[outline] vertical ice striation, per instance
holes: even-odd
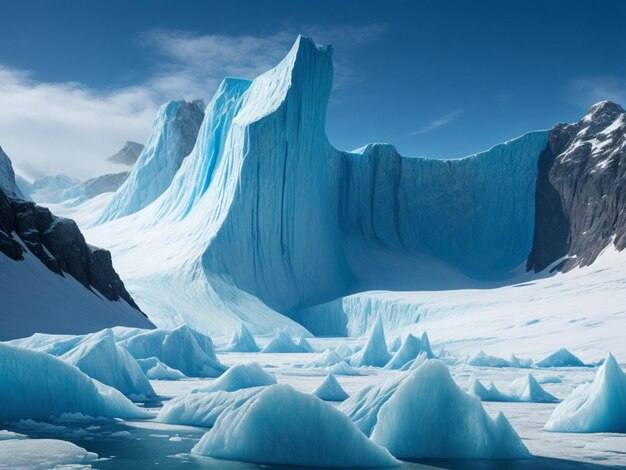
[[[199,128],[203,118],[203,111],[197,107],[196,103],[181,101],[170,101],[161,107],[153,124],[152,130],[145,147],[139,156],[128,178],[116,193],[102,215],[100,222],[112,220],[137,212],[152,202],[169,187],[184,158],[189,154],[196,140]]]

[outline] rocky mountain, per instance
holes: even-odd
[[[15,198],[24,198],[23,194],[16,182],[15,175],[10,159],[0,146],[0,190],[4,192],[7,196]]]
[[[56,203],[64,201],[64,191],[81,184],[80,180],[63,174],[44,176],[36,179],[30,184],[22,178],[20,183],[27,191],[29,198],[36,201]]]
[[[108,192],[114,192],[118,190],[129,176],[129,172],[119,172],[121,173],[107,174],[89,179],[79,184],[65,190],[58,196],[62,200],[66,200],[79,198],[84,199],[90,199],[100,194]]]
[[[114,163],[121,164],[129,166],[133,166],[144,148],[144,145],[131,141],[127,141],[121,149],[113,155],[106,160]]]
[[[606,100],[591,107],[581,120],[572,124],[558,124],[551,130],[548,145],[540,156],[535,201],[536,216],[533,245],[527,264],[528,270],[541,271],[556,263],[551,269],[566,272],[578,266],[589,266],[607,246],[612,245],[621,252],[626,246],[626,112],[618,105]]]
[[[0,335],[3,339],[39,332],[72,333],[92,331],[108,326],[121,325],[150,327],[150,323],[127,291],[123,283],[113,268],[110,251],[88,245],[78,227],[72,220],[56,217],[47,209],[7,191],[5,183],[0,189],[0,296],[2,300],[2,309],[0,317]],[[11,173],[12,167],[8,158],[0,164],[0,173]]]

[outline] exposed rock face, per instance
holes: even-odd
[[[111,162],[125,165],[130,166],[134,165],[137,159],[143,150],[144,146],[141,144],[131,141],[127,141],[121,149],[116,153],[107,159],[107,160]]]
[[[76,223],[71,220],[56,217],[47,209],[32,202],[8,198],[4,192],[0,190],[0,251],[15,261],[23,259],[25,248],[32,252],[48,269],[62,276],[69,274],[87,288],[95,288],[108,299],[114,301],[122,299],[139,311],[139,308],[126,290],[123,283],[113,268],[109,251],[87,245]]]
[[[626,248],[626,148],[626,112],[618,105],[607,101],[603,101],[591,107],[584,118],[573,124],[558,124],[551,131],[548,146],[541,155],[539,161],[536,197],[536,219],[533,246],[527,262],[528,270],[540,271],[564,257],[553,269],[565,272],[579,266],[591,265],[604,248],[613,243],[618,251]]]
[[[9,197],[15,197],[24,198],[24,196],[16,183],[15,174],[10,159],[0,146],[0,190],[4,191]]]

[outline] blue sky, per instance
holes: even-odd
[[[465,156],[532,130],[551,127],[556,122],[578,120],[592,103],[607,98],[626,105],[626,31],[626,2],[614,1],[316,1],[219,2],[142,0],[128,1],[2,1],[0,36],[0,144],[13,159],[20,172],[30,176],[62,172],[85,178],[111,169],[104,160],[128,139],[144,141],[157,106],[168,99],[210,97],[223,75],[252,78],[277,62],[287,51],[298,33],[309,35],[318,42],[335,44],[336,81],[329,108],[327,129],[331,143],[342,149],[353,149],[370,142],[392,142],[404,154],[443,157]]]

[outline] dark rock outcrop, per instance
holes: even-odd
[[[557,124],[551,131],[549,143],[539,160],[536,200],[536,211],[533,247],[527,262],[527,270],[541,271],[559,261],[552,269],[565,272],[577,267],[590,265],[607,246],[613,244],[618,251],[626,248],[626,112],[618,105],[607,101],[603,101],[591,107],[584,118],[573,124]]]
[[[113,268],[110,252],[88,245],[74,221],[54,216],[49,210],[32,202],[9,197],[0,189],[0,251],[13,260],[22,260],[26,249],[36,256],[51,271],[61,276],[70,275],[88,289],[95,289],[110,301],[124,300],[135,309],[141,311],[125,288],[123,283]]]

